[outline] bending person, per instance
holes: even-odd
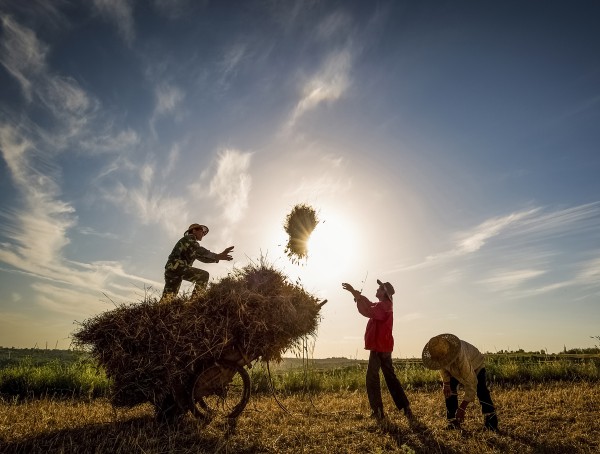
[[[486,383],[485,366],[485,357],[476,347],[452,334],[440,334],[430,339],[423,349],[422,360],[425,367],[434,370],[439,370],[443,383],[443,391],[447,412],[448,428],[458,428],[463,423],[468,405],[474,400],[476,395],[479,400],[484,418],[484,424],[485,428],[496,431],[498,430],[498,420],[489,390]],[[464,397],[459,406],[457,388],[459,383],[464,386]]]

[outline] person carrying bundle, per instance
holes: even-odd
[[[443,383],[443,392],[446,404],[448,424],[447,429],[459,429],[464,420],[468,405],[474,400],[476,395],[480,402],[484,420],[484,427],[494,431],[498,431],[498,420],[489,390],[486,384],[485,357],[476,347],[452,334],[440,334],[430,339],[423,349],[422,356],[423,365],[427,368],[433,370],[439,370]],[[459,383],[464,387],[464,397],[459,406],[457,388]]]
[[[208,227],[193,222],[184,233],[183,237],[177,242],[168,258],[165,268],[164,279],[165,277],[165,284],[162,296],[160,302],[165,303],[177,296],[181,284],[183,280],[195,283],[192,297],[196,296],[198,292],[205,288],[209,279],[209,272],[192,266],[195,259],[205,263],[217,263],[221,260],[232,260],[231,252],[235,246],[230,246],[218,254],[210,251],[197,243],[209,232]]]

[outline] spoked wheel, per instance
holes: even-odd
[[[219,361],[200,372],[194,382],[192,396],[193,413],[199,417],[208,417],[220,416],[230,418],[236,418],[243,411],[250,397],[250,377],[245,368],[235,363],[224,361]]]

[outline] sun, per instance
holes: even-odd
[[[318,216],[320,221],[308,239],[307,250],[307,257],[305,266],[310,273],[326,279],[341,276],[357,265],[358,239],[352,224],[341,216],[332,212],[325,212],[321,211]]]

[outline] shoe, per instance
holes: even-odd
[[[409,421],[416,419],[410,407],[410,406],[404,408],[404,414]]]
[[[385,419],[385,415],[384,414],[383,409],[377,409],[379,410],[375,410],[371,413],[370,417],[378,420],[382,420]]]
[[[496,413],[494,412],[495,413],[484,414],[484,427],[489,430],[498,432],[498,419]]]
[[[447,430],[460,430],[460,423],[455,419],[449,419],[448,422],[447,426],[444,428]]]

